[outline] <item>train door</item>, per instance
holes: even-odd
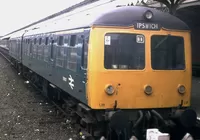
[[[84,33],[83,40],[83,44],[81,54],[82,52],[81,57],[81,69],[80,67],[81,73],[81,79],[82,83],[83,87],[82,85],[82,90],[83,90],[85,94],[84,95],[85,102],[87,102],[87,92],[86,88],[87,82],[87,72],[88,68],[87,65],[88,61],[87,63],[88,59],[88,54],[89,38],[89,31],[85,31]]]
[[[49,56],[50,54],[49,61],[49,75],[51,80],[53,80],[53,75],[55,68],[55,53],[57,41],[57,36],[52,36],[50,40],[50,46],[49,51],[50,49],[50,53]]]
[[[19,38],[17,40],[17,58],[20,63],[21,61],[21,54],[22,48],[21,50],[22,45],[21,47],[22,42],[21,44],[22,40],[23,39]]]
[[[29,51],[29,59],[28,57],[29,60],[29,64],[32,58],[33,52],[33,46],[34,40],[31,36],[30,40],[29,49],[28,47]]]
[[[88,51],[89,37],[89,33],[85,33],[83,37],[83,44],[82,51],[81,66],[81,72],[83,76],[83,82],[86,83],[87,81],[86,77],[87,79],[87,65]]]

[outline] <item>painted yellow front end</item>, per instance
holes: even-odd
[[[117,108],[125,109],[158,108],[167,108],[176,107],[180,104],[182,99],[183,106],[190,106],[191,82],[191,54],[190,33],[181,31],[170,31],[166,30],[156,31],[142,31],[136,30],[132,27],[126,28],[118,27],[114,28],[98,27],[93,27],[90,33],[89,52],[87,78],[87,92],[88,104],[91,108],[96,109],[110,109],[114,107],[116,100],[117,104]],[[141,70],[127,70],[105,69],[104,64],[104,37],[106,33],[134,33],[143,34],[145,37],[145,69]],[[185,70],[153,70],[151,66],[151,58],[150,37],[155,34],[160,35],[168,35],[166,34],[176,35],[184,37],[185,57],[185,63],[186,67]],[[115,93],[110,96],[105,93],[105,86],[108,84],[112,84],[115,88]],[[151,85],[153,89],[153,94],[148,96],[144,92],[144,85]],[[186,86],[186,91],[184,95],[179,94],[177,89],[180,84]]]

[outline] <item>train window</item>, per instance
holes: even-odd
[[[42,48],[41,43],[42,38],[40,38],[39,41],[39,46],[37,48],[37,56],[38,60],[42,60],[42,54],[43,56],[42,52],[43,54],[42,50],[43,52],[43,46]]]
[[[76,42],[76,35],[71,35],[70,42],[70,46],[75,46]]]
[[[56,51],[57,50],[56,62],[56,66],[63,67],[64,67],[64,55],[65,57],[64,51],[64,47],[59,47],[61,46],[57,47]]]
[[[34,38],[34,44],[36,44],[36,38]]]
[[[24,54],[25,55],[27,55],[27,51],[28,43],[28,39],[26,39],[26,42],[23,48]]]
[[[38,45],[39,45],[39,41],[40,41],[38,37],[36,43]]]
[[[47,36],[45,39],[45,45],[48,45],[49,38]]]
[[[104,65],[106,69],[129,69],[140,70],[145,68],[145,38],[143,35],[139,34],[119,33],[107,33],[105,36],[104,45],[105,43],[104,56]]]
[[[49,54],[49,50],[48,46],[44,46],[44,61],[47,62],[48,62]]]
[[[64,37],[63,36],[59,36],[58,43],[59,46],[62,46],[64,44],[63,39],[64,41]]]
[[[33,40],[29,39],[29,43],[27,47],[28,51],[27,50],[27,55],[30,56],[31,50],[32,41]]]
[[[174,36],[166,35],[153,35],[151,38],[151,60],[152,68],[156,70],[184,70],[185,68],[185,64],[184,45],[184,41],[183,37]]]
[[[74,47],[75,45],[78,46],[79,44],[79,42],[76,36],[77,35],[71,35],[70,42],[70,46],[67,47],[67,66],[66,64],[67,69],[69,69],[73,71],[76,71],[77,67],[77,47]]]
[[[53,39],[52,45],[53,44],[55,46],[59,45],[58,44],[58,36],[54,36]]]
[[[39,44],[40,46],[42,42],[42,38],[39,38]]]
[[[54,46],[53,44],[56,44],[53,42],[55,42],[52,38],[51,43],[51,56],[50,54],[51,58],[52,60],[53,58]]]
[[[36,42],[37,44],[37,38],[34,38],[33,53],[32,56],[34,58],[38,57],[37,56],[37,47]]]
[[[67,35],[65,36],[64,37],[64,46],[68,46],[69,44],[70,39],[68,35]]]

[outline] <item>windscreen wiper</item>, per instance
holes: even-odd
[[[167,38],[171,35],[169,34],[159,42],[154,48],[155,49],[159,47],[166,39],[169,39]]]

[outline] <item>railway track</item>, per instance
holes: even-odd
[[[49,98],[45,97],[42,93],[41,89],[39,89],[37,85],[36,85],[27,77],[18,73],[18,75],[21,75],[21,79],[22,77],[24,81],[32,87],[34,88],[35,92],[37,92],[37,95],[45,99],[47,102],[51,109],[55,109],[54,112],[56,112],[55,116],[62,116],[63,120],[63,122],[66,122],[61,124],[66,126],[63,127],[67,127],[67,125],[72,124],[73,124],[74,127],[71,128],[77,130],[78,140],[87,139],[91,139],[91,137],[87,137],[87,135],[84,135],[84,131],[82,132],[80,132],[80,128],[79,124],[75,124],[74,126],[73,118],[71,118],[70,114],[64,110],[60,104],[56,102]],[[10,63],[13,69],[17,72],[18,72],[18,70],[12,62],[11,63],[10,56],[8,54],[8,50],[4,48],[0,47],[0,55],[3,56],[4,59]]]

